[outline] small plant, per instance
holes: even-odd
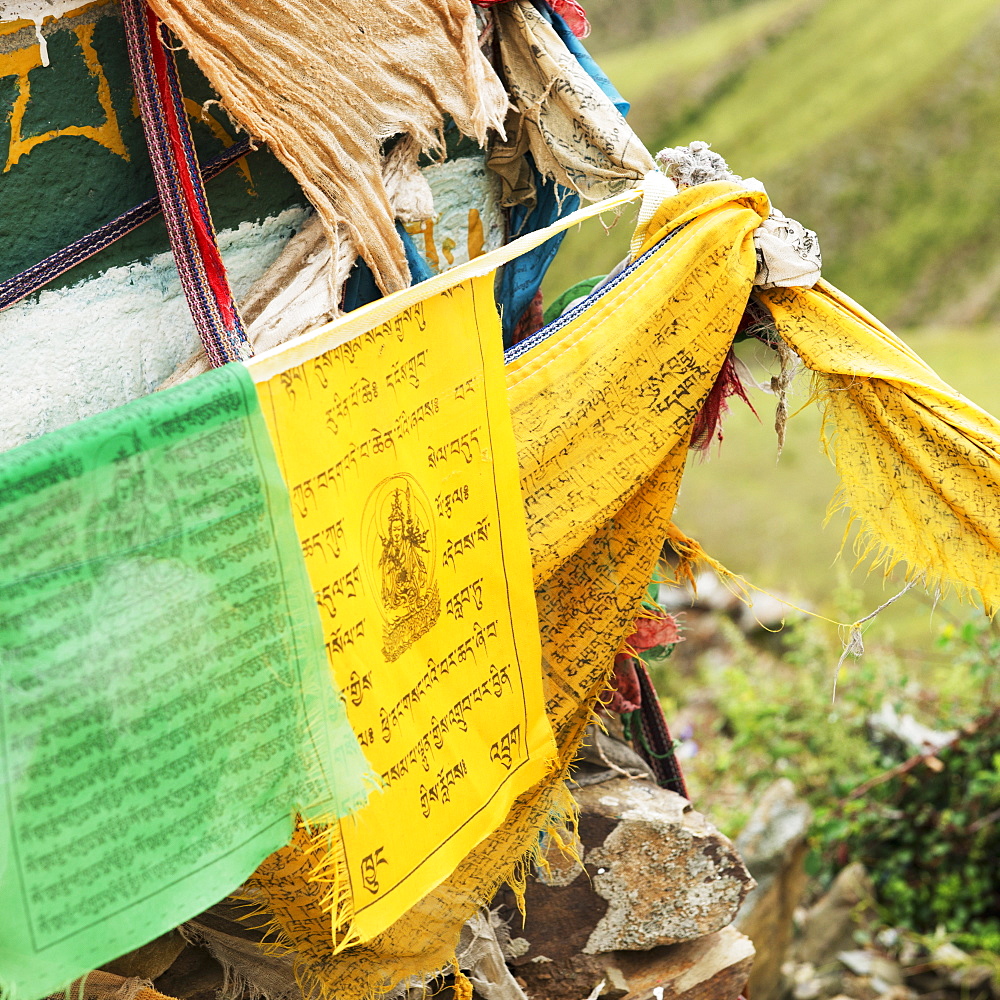
[[[863,796],[855,796],[826,816],[818,832],[831,864],[838,868],[845,860],[860,860],[871,873],[886,923],[924,933],[942,930],[962,949],[1000,952],[1000,870],[995,863],[1000,851],[1000,712],[993,712],[962,733],[954,743],[902,770],[887,781],[870,787]]]
[[[963,621],[954,621],[944,626],[938,640],[939,648],[953,655],[954,667],[968,672],[971,679],[978,683],[980,703],[985,706],[995,702],[998,667],[1000,663],[1000,623],[981,614]]]
[[[812,873],[828,877],[849,861],[862,861],[873,878],[884,922],[922,934],[944,935],[966,952],[1000,954],[1000,869],[995,862],[1000,853],[1000,709],[987,710],[1000,660],[1000,641],[995,624],[980,615],[944,626],[938,645],[952,655],[956,678],[974,681],[979,688],[981,716],[964,727],[954,741],[933,754],[896,755],[896,760],[884,759],[882,773],[858,782],[846,797],[832,799],[818,809],[813,838]],[[940,700],[952,708],[969,708],[966,688],[953,699]]]
[[[700,753],[685,765],[694,788],[703,788],[713,819],[725,833],[736,834],[747,815],[746,802],[779,776],[788,777],[818,811],[847,794],[860,780],[880,772],[885,755],[869,741],[865,727],[868,715],[899,688],[901,677],[898,665],[873,654],[846,667],[836,703],[831,705],[832,676],[841,650],[835,636],[812,619],[792,624],[780,632],[781,650],[777,656],[746,637],[728,618],[720,618],[719,629],[727,649],[725,655],[702,657],[697,676],[688,680],[686,690],[676,674],[661,685],[675,704],[682,704],[690,692],[712,691],[711,729],[696,730]],[[669,668],[661,667],[660,674],[669,674]]]
[[[833,674],[843,648],[837,635],[815,620],[800,621],[781,631],[778,652],[772,637],[765,647],[744,635],[732,620],[720,616],[712,647],[680,672],[667,661],[655,666],[672,705],[693,705],[682,718],[694,720],[699,751],[684,764],[693,796],[725,833],[738,834],[755,799],[778,775],[790,778],[815,811],[808,868],[818,892],[850,861],[861,860],[872,875],[884,924],[922,935],[940,933],[968,953],[1000,953],[1000,710],[990,712],[1000,660],[1000,628],[980,614],[962,620],[938,608],[949,619],[937,642],[936,656],[906,657],[880,646],[878,620],[866,638],[867,653],[843,664],[836,701],[831,703]],[[923,758],[898,740],[873,738],[868,719],[887,702],[900,714],[910,713],[939,730],[965,726],[955,743]],[[836,597],[847,621],[864,612],[856,594],[843,587]]]

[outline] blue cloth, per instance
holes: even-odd
[[[358,258],[344,286],[343,301],[343,309],[345,313],[383,297],[368,266],[362,259]],[[402,241],[410,274],[410,282],[411,286],[432,276],[433,272],[419,252],[410,235],[399,221],[395,221],[396,229]]]
[[[498,301],[501,306],[504,346],[509,346],[514,331],[524,312],[536,294],[548,269],[557,253],[565,234],[559,234],[504,267],[497,290]],[[536,231],[575,211],[581,205],[579,196],[551,180],[542,179],[529,153],[527,158],[535,180],[537,195],[536,205],[530,211],[524,206],[515,206],[510,211],[510,238]],[[540,0],[533,0],[535,7],[551,25],[581,66],[623,115],[627,114],[629,106],[561,17]]]
[[[558,234],[539,246],[503,266],[496,296],[501,307],[504,347],[509,346],[516,326],[537,292],[547,270],[558,251],[565,234]],[[536,168],[530,154],[525,154],[536,183],[536,205],[529,210],[521,204],[510,209],[510,234],[512,238],[542,229],[577,209],[580,204],[580,196],[551,180],[543,178]]]
[[[623,116],[627,116],[631,106],[617,90],[607,76],[568,26],[562,17],[543,4],[541,8],[561,39],[583,68],[615,106]]]

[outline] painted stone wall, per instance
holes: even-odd
[[[0,281],[5,280],[151,196],[155,190],[128,66],[119,7],[109,0],[84,5],[40,0],[0,0]],[[156,219],[60,277],[40,293],[0,313],[0,448],[9,448],[29,438],[152,391],[199,347],[173,264],[162,219]],[[307,203],[295,181],[265,149],[247,156],[206,186],[214,220],[237,299],[263,273],[307,216]],[[182,81],[198,153],[204,161],[233,143],[238,133],[219,105],[208,104],[214,94],[193,63],[179,53]]]
[[[0,0],[0,284],[156,193],[129,69],[119,4],[113,0],[99,0],[82,6],[75,0]],[[40,292],[0,312],[0,450],[153,391],[199,348],[176,272],[162,219],[158,217],[50,283]],[[220,246],[238,303],[308,218],[309,206],[296,181],[264,147],[248,155],[206,185]],[[424,158],[423,171],[433,195],[433,215],[405,225],[431,272],[441,271],[501,245],[506,231],[497,177],[486,169],[483,151],[450,126],[441,158]],[[181,83],[199,157],[204,162],[230,146],[240,136],[197,67],[179,51]]]

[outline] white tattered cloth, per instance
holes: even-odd
[[[763,289],[779,287],[813,287],[820,278],[822,259],[817,234],[772,206],[770,215],[753,234],[758,264],[754,284]],[[763,184],[755,178],[743,178],[731,172],[724,158],[710,149],[709,143],[694,140],[690,145],[663,149],[656,156],[655,160],[665,175],[673,179],[679,189],[715,181],[725,181],[738,184],[748,190],[766,192]]]

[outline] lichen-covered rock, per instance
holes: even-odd
[[[647,781],[621,778],[575,790],[580,809],[578,850],[583,865],[562,860],[550,851],[550,866],[527,884],[525,924],[517,932],[528,944],[516,964],[565,960],[582,953],[592,955],[621,950],[644,950],[703,937],[728,926],[754,883],[730,841],[713,827],[682,798]],[[513,915],[513,900],[507,900]]]
[[[593,891],[609,905],[590,935],[583,951],[593,954],[614,950],[640,950],[696,939],[729,925],[754,882],[732,844],[682,797],[647,782],[621,779],[580,790],[577,796],[581,809],[581,836],[587,820],[605,819],[615,824],[599,846],[588,848],[584,859],[592,874]]]

